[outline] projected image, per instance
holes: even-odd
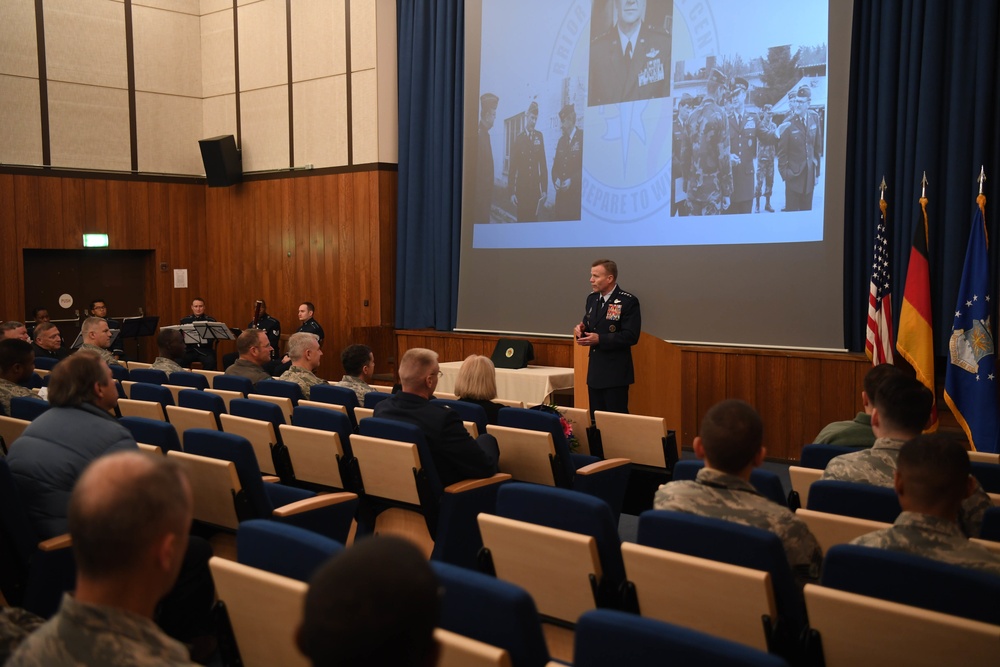
[[[696,3],[652,0],[483,0],[479,85],[469,90],[469,104],[477,107],[479,123],[474,145],[475,169],[465,193],[474,200],[465,210],[472,223],[472,243],[475,248],[538,248],[695,245],[802,242],[823,240],[827,14],[827,0],[702,0]]]
[[[591,41],[589,59],[590,93],[589,102],[591,106],[670,96],[670,34],[673,0],[652,0],[647,4],[647,0],[594,0],[591,18]]]

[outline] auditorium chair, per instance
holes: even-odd
[[[392,395],[374,391],[366,394],[363,407],[365,408],[374,409],[378,403],[390,397]]]
[[[135,381],[132,385],[129,394],[129,398],[134,400],[158,402],[164,407],[175,404],[173,396],[169,388],[162,385]]]
[[[822,469],[799,466],[789,466],[788,471],[792,489],[789,495],[789,504],[793,502],[793,495],[799,507],[808,507],[809,490],[813,482],[820,480],[823,473]]]
[[[325,403],[344,406],[351,421],[353,431],[357,429],[357,419],[355,415],[356,408],[360,407],[356,393],[351,389],[328,383],[314,386],[310,390],[310,400]]]
[[[162,405],[156,401],[136,400],[124,398],[119,398],[117,405],[117,410],[122,417],[141,417],[151,419],[156,419],[162,421],[166,421],[165,413]]]
[[[109,364],[114,379],[120,382],[130,380],[130,376],[129,372],[125,366],[118,364]]]
[[[221,430],[217,415],[209,411],[171,405],[166,407],[166,415],[169,422],[175,428],[182,445],[185,431],[192,428],[203,428],[215,430]]]
[[[780,478],[776,473],[760,468],[756,468],[751,471],[750,482],[761,495],[780,505],[788,507],[788,498],[784,491]],[[705,465],[702,460],[687,459],[689,460],[678,461],[674,467],[672,480],[694,480],[699,472]]]
[[[426,530],[420,530],[415,538],[423,540],[426,548],[428,539],[433,540],[430,556],[434,559],[474,569],[478,552],[482,544],[476,525],[477,513],[494,511],[498,488],[511,477],[500,472],[488,478],[463,480],[443,488],[422,431],[413,425],[397,421],[371,418],[362,420],[359,434],[350,435],[350,446],[357,463],[364,491],[358,529],[359,534],[373,531],[377,520],[384,526],[396,521],[405,521],[415,513],[421,515]]]
[[[222,411],[228,412],[232,400],[245,398],[244,394],[238,391],[211,388],[204,390],[205,393],[215,395],[221,398],[224,404],[224,410]]]
[[[242,564],[308,583],[315,571],[328,560],[345,549],[343,544],[313,531],[292,525],[263,519],[251,519],[240,524],[237,530],[237,559]]]
[[[986,510],[984,514],[980,537],[983,540],[1000,542],[1000,506],[994,506]]]
[[[287,455],[281,450],[277,450],[279,432],[272,421],[230,414],[219,415],[223,432],[238,435],[246,439],[250,442],[260,470],[267,474],[280,476],[283,472],[287,476]]]
[[[840,455],[860,451],[864,448],[825,444],[808,444],[803,446],[800,457],[799,465],[803,467],[820,469],[821,470],[825,469],[830,460]]]
[[[989,463],[977,461],[971,461],[971,473],[979,482],[987,493],[1000,493],[1000,464]]]
[[[224,398],[210,390],[203,390],[188,389],[181,391],[178,395],[177,405],[186,408],[202,410],[211,412],[217,417],[224,413],[228,413],[228,407]]]
[[[165,452],[181,450],[181,444],[175,426],[165,421],[140,417],[124,416],[119,419],[120,423],[130,431],[137,442],[143,443],[160,447]]]
[[[439,628],[435,628],[433,635],[438,647],[438,653],[436,667],[511,667],[511,660],[509,654],[503,649]]]
[[[134,382],[139,382],[160,385],[168,383],[168,377],[165,371],[159,369],[147,368],[137,368],[129,371],[129,375],[127,379]]]
[[[821,512],[829,512],[892,524],[901,511],[898,498],[893,488],[877,486],[861,483],[833,480],[818,480],[810,486],[808,509]]]
[[[20,436],[30,423],[29,421],[10,417],[4,415],[0,415],[0,443],[1,444],[5,455],[9,451],[10,447]]]
[[[889,527],[893,524],[843,515],[800,508],[795,511],[797,517],[807,525],[819,544],[824,554],[832,547],[839,544],[845,544],[865,534]]]
[[[272,397],[281,397],[286,398],[291,401],[293,408],[303,397],[301,388],[297,383],[289,381],[271,379],[258,382],[255,388],[254,393]]]
[[[788,663],[780,657],[697,631],[647,618],[640,618],[618,611],[601,609],[585,613],[577,625],[573,667],[604,667],[608,665],[628,665],[632,667],[658,667],[665,664],[676,665],[710,665],[714,667],[787,667]]]
[[[458,400],[453,400],[434,398],[431,402],[437,404],[442,405],[455,411],[464,422],[473,422],[476,426],[478,433],[486,433],[487,417],[485,410],[482,406],[476,404]]]
[[[47,401],[33,396],[21,396],[11,398],[10,403],[10,417],[28,421],[32,421],[49,409],[50,405]]]
[[[60,360],[49,357],[35,357],[35,366],[36,370],[42,370],[51,371]]]
[[[169,383],[172,384],[203,391],[209,387],[208,379],[203,374],[187,371],[175,371],[169,375]]]
[[[217,389],[240,392],[244,396],[254,391],[253,382],[248,378],[240,376],[223,374],[216,376],[212,379],[212,388]]]
[[[291,467],[291,473],[296,481],[355,491],[360,491],[357,468],[350,446],[351,424],[346,414],[328,409],[311,407],[299,404],[293,412],[291,425],[281,425],[279,429],[282,440],[288,451]]]

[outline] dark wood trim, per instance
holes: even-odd
[[[35,176],[48,176],[64,178],[96,179],[114,181],[127,181],[161,183],[198,184],[206,184],[204,177],[136,172],[122,172],[29,166],[0,165],[0,174]],[[244,182],[308,177],[350,173],[373,172],[398,172],[398,165],[390,163],[368,163],[364,164],[321,168],[308,170],[304,169],[245,174],[243,178]]]
[[[235,104],[236,132],[235,140],[238,149],[242,149],[241,136],[241,114],[240,91],[240,70],[239,51],[238,8],[238,0],[232,0],[233,18],[234,52],[234,70]]]
[[[137,113],[136,106],[135,65],[132,0],[125,0],[124,6],[125,12],[125,31],[127,68],[130,148],[130,163],[132,171],[138,171]]]
[[[46,166],[51,165],[51,154],[50,133],[47,86],[47,66],[45,40],[43,0],[35,0],[36,35],[39,89],[41,141],[42,147],[42,164]]]
[[[345,0],[345,21],[346,67],[346,114],[347,136],[347,145],[348,165],[353,164],[353,148],[352,81],[351,38],[351,33],[350,10],[351,0]]]
[[[288,109],[289,157],[289,167],[295,167],[294,146],[294,111],[293,88],[292,46],[291,7],[291,0],[286,0],[286,45]]]

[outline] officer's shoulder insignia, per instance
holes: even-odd
[[[645,53],[647,58],[652,58],[656,57],[659,53],[659,50],[655,48],[651,48],[649,52]]]
[[[621,290],[620,293],[622,296],[631,298],[635,298],[634,295],[623,290]]]

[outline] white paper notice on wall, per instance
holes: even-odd
[[[188,269],[173,269],[173,278],[174,288],[188,288]]]

